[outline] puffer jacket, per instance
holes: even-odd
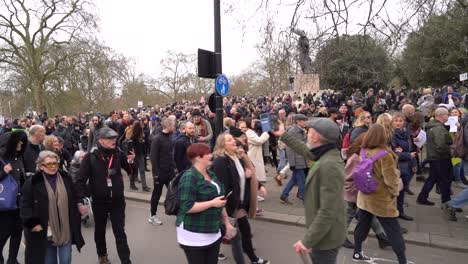
[[[395,129],[394,134],[394,136],[392,142],[392,150],[394,150],[394,152],[396,148],[401,148],[403,152],[395,152],[398,157],[398,162],[408,162],[412,160],[411,157],[411,136],[410,131],[405,128],[401,129]]]

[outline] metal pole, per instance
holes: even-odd
[[[9,101],[8,103],[10,115],[11,121],[13,121],[12,111],[11,106],[11,102]]]
[[[222,74],[222,65],[221,42],[221,27],[220,4],[220,0],[214,0],[214,33],[215,55],[215,73],[218,75]],[[216,96],[215,97],[216,116],[215,117],[215,140],[217,136],[223,132],[223,99],[215,89]]]

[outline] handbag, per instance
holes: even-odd
[[[8,174],[4,179],[0,180],[0,211],[6,211],[18,209],[17,201],[19,188],[17,183],[13,177],[12,175]],[[3,161],[1,160],[0,159],[1,169],[2,170],[5,165]]]

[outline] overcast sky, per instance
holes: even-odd
[[[100,22],[100,37],[107,45],[128,57],[133,58],[136,62],[138,71],[155,76],[160,72],[159,64],[167,49],[185,53],[196,53],[198,48],[214,50],[213,21],[213,0],[180,0],[166,1],[160,0],[156,1],[144,0],[98,0],[97,5]],[[255,56],[255,31],[251,35],[245,35],[245,30],[233,19],[232,15],[222,15],[222,36],[223,70],[227,75],[236,74],[248,66]]]
[[[198,48],[214,50],[213,21],[213,0],[96,0],[97,12],[100,19],[100,38],[109,46],[118,52],[135,60],[138,71],[157,77],[160,72],[160,61],[168,50],[190,54],[196,54]],[[237,74],[248,67],[258,57],[254,46],[262,40],[260,30],[268,17],[274,20],[276,30],[282,30],[290,26],[297,0],[269,0],[268,12],[258,7],[261,0],[222,0],[222,34],[223,72],[228,75]],[[368,6],[366,1],[361,1],[350,9],[349,16],[349,34],[361,33],[362,27],[357,25],[365,23],[367,19]],[[329,28],[331,20],[325,17],[317,21],[303,18],[309,14],[310,8],[307,3],[297,13],[300,18],[298,27],[306,30],[309,36],[313,38],[318,24],[324,28]],[[394,22],[399,21],[401,17],[405,17],[408,10],[406,0],[375,0],[375,8],[386,2],[386,10]],[[323,4],[319,1],[312,1],[316,4]]]

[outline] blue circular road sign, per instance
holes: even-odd
[[[219,95],[223,96],[223,97],[227,95],[229,91],[229,80],[223,73],[216,78],[216,89]]]

